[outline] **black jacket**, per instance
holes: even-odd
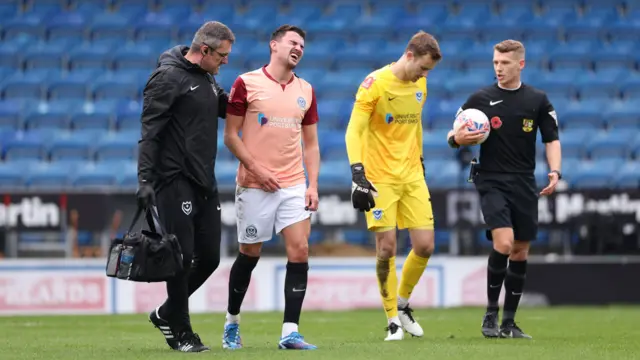
[[[141,120],[142,125],[138,159],[138,180],[151,182],[156,193],[178,176],[186,177],[199,190],[211,195],[217,191],[214,169],[217,150],[218,117],[225,118],[228,95],[216,82],[214,78],[197,65],[189,62],[184,56],[189,48],[185,46],[177,46],[161,54],[157,67],[147,81],[143,94],[144,99]]]

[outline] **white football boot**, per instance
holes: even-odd
[[[403,329],[413,336],[416,337],[421,337],[424,335],[424,331],[417,321],[413,318],[412,313],[413,311],[408,304],[403,308],[398,307],[398,316],[400,320]]]
[[[395,323],[396,322],[391,322],[386,329],[388,331],[387,336],[384,341],[394,341],[403,340],[404,338],[404,332],[401,326]]]

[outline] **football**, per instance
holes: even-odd
[[[468,130],[471,131],[479,130],[483,131],[484,137],[479,140],[476,144],[482,144],[489,137],[491,128],[489,120],[485,113],[477,109],[470,108],[460,112],[456,117],[452,128],[456,131],[462,126],[467,126]]]

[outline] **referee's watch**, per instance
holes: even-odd
[[[562,175],[560,171],[558,170],[553,170],[549,173],[556,173],[558,176],[559,181],[561,178],[562,180]]]
[[[455,142],[455,135],[451,135],[448,139],[448,143],[451,148],[457,148],[461,147]]]

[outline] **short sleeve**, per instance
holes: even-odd
[[[549,100],[545,93],[540,110],[538,120],[539,127],[542,138],[543,143],[547,143],[552,141],[559,140],[557,115],[555,110],[553,106]]]
[[[372,114],[375,107],[379,98],[378,84],[376,82],[376,78],[372,75],[367,76],[359,87],[355,97],[354,110],[356,110],[368,114]]]
[[[244,116],[247,110],[247,92],[245,83],[242,77],[237,77],[231,89],[229,94],[229,98],[227,106],[227,113],[232,115],[239,116]]]
[[[457,111],[454,117],[456,117],[463,111],[470,108],[477,108],[479,105],[479,93],[477,92],[473,92],[467,99],[464,104],[463,103]]]
[[[305,115],[302,121],[302,125],[312,125],[317,123],[319,119],[318,114],[316,96],[315,97],[315,92],[312,88],[312,97],[310,106]]]

